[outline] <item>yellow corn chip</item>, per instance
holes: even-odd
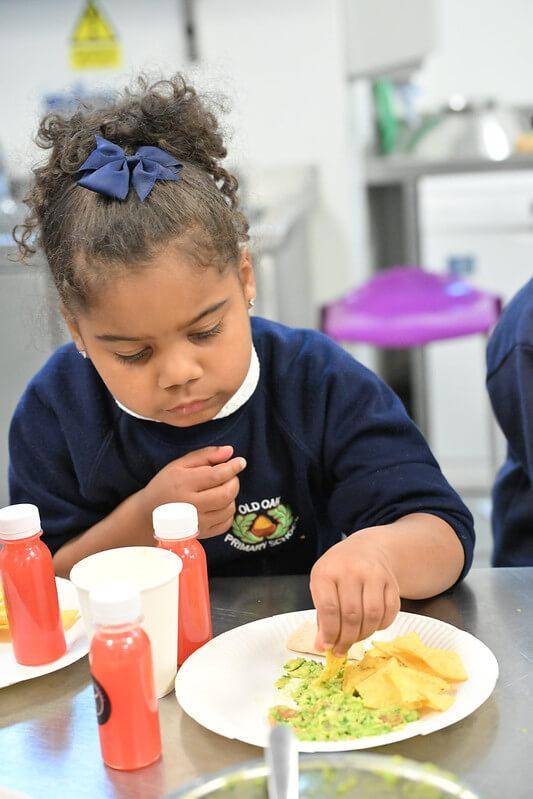
[[[63,626],[65,630],[69,629],[73,626],[80,616],[79,612],[76,610],[61,610],[61,614]]]
[[[394,670],[398,662],[393,658],[387,664],[363,681],[357,686],[357,691],[361,697],[365,706],[372,709],[385,708],[401,704],[401,695],[399,689],[389,678],[390,670]]]
[[[347,665],[344,672],[343,683],[343,692],[353,695],[360,683],[367,679],[378,671],[378,667],[361,668],[355,664],[351,665]]]
[[[416,658],[434,674],[450,682],[462,682],[468,678],[458,654],[448,650],[432,648],[425,646],[416,632],[412,632],[407,635],[395,639],[391,642],[397,655],[402,654],[410,657],[411,661],[410,665],[414,665],[412,658]]]
[[[61,617],[64,629],[67,630],[73,626],[80,616],[79,611],[77,610],[61,610]],[[6,615],[5,618],[5,622],[1,621],[0,626],[0,643],[10,643],[12,639]]]
[[[449,692],[449,684],[440,678],[403,666],[396,661],[397,666],[389,670],[389,677],[400,692],[402,707],[406,704],[438,710],[445,710],[453,704],[454,698]]]
[[[391,657],[375,649],[371,649],[366,652],[364,656],[356,665],[361,668],[375,668],[386,664]]]
[[[7,615],[2,589],[0,586],[0,628],[8,625]]]
[[[328,649],[326,652],[326,661],[324,669],[318,678],[318,682],[323,683],[334,678],[345,665],[347,660],[346,654],[345,656],[335,656],[332,649]]]

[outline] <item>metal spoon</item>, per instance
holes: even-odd
[[[272,728],[269,738],[269,746],[266,751],[265,756],[268,772],[268,799],[298,799],[299,794],[298,751],[296,739],[290,727],[285,725],[278,725]]]

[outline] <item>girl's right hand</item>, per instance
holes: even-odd
[[[159,505],[172,502],[188,502],[198,509],[200,538],[212,537],[224,533],[231,527],[236,510],[235,500],[238,494],[240,486],[237,475],[246,468],[246,460],[241,457],[232,458],[233,450],[232,446],[220,446],[194,451],[168,464],[155,476],[139,494],[146,514],[151,518],[152,511]]]

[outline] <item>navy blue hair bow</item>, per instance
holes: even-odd
[[[142,202],[148,196],[157,180],[178,180],[182,165],[171,155],[158,147],[142,146],[137,149],[134,155],[128,156],[121,147],[96,134],[96,147],[77,171],[86,173],[77,181],[78,185],[109,197],[122,200],[126,198],[131,184]]]

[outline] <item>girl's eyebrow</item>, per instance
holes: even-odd
[[[125,341],[136,342],[145,341],[151,338],[151,336],[132,337],[132,336],[112,334],[103,334],[101,335],[96,335],[95,338],[102,341],[110,342]],[[207,308],[183,326],[185,328],[192,326],[211,314],[222,308],[229,301],[225,299]]]

